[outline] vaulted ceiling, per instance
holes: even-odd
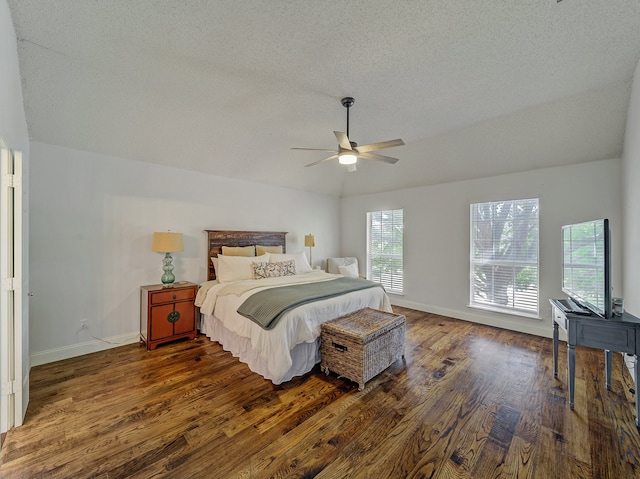
[[[481,2],[426,0],[289,1],[235,0],[55,0],[8,0],[16,30],[29,136],[35,141],[235,178],[329,194],[349,196],[621,156],[632,75],[640,57],[640,2],[636,0],[486,0]],[[378,152],[401,158],[396,165],[359,160],[357,172],[349,173],[334,160],[306,169],[305,165],[322,158],[325,152],[296,151],[290,147],[337,148],[333,132],[346,130],[346,111],[339,102],[346,95],[356,99],[350,114],[350,137],[361,145],[401,137],[407,145]]]

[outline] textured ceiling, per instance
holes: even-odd
[[[636,0],[487,0],[480,2],[362,0],[358,1],[162,0],[8,0],[17,34],[26,115],[31,140],[230,177],[330,194],[348,196],[621,156],[631,77],[640,57],[640,2]],[[361,145],[401,137],[407,145],[379,152],[401,158],[396,165],[360,160],[357,172],[349,173],[334,161],[307,168],[303,166],[322,158],[323,152],[291,151],[291,147],[336,148],[333,130],[346,130],[346,111],[339,102],[346,95],[357,99],[350,116],[350,137]]]

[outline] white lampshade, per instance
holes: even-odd
[[[165,253],[172,252],[180,252],[184,251],[184,247],[183,234],[174,232],[154,232],[152,243],[152,251]]]

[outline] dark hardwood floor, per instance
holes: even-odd
[[[277,387],[266,381],[204,337],[163,345],[151,352],[135,344],[32,368],[31,375],[31,399],[24,425],[8,432],[0,458],[1,478],[312,478],[640,478],[640,435],[635,427],[630,375],[622,370],[622,356],[615,353],[611,392],[605,389],[604,354],[600,351],[577,348],[576,403],[574,412],[567,405],[566,345],[561,343],[559,379],[552,377],[552,340],[400,308],[394,310],[407,316],[406,362],[398,361],[359,391],[354,384],[317,370]]]

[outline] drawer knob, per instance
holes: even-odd
[[[176,294],[173,294],[173,298],[174,300],[178,298],[177,297]]]
[[[168,314],[167,319],[168,322],[173,323],[177,322],[180,318],[180,312],[176,311],[173,311]]]

